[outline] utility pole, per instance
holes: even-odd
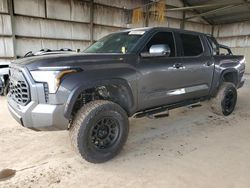
[[[186,12],[184,9],[182,12],[182,18],[180,26],[181,29],[185,29],[185,23],[186,19],[185,21],[186,17]],[[184,3],[184,8],[186,5],[184,1]]]
[[[11,22],[12,34],[11,39],[12,37],[13,49],[13,57],[16,58],[16,41],[15,30],[14,15],[14,7],[13,0],[8,0],[8,12],[10,16]]]
[[[90,39],[91,45],[94,41],[94,0],[91,0],[90,3]]]

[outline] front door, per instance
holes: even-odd
[[[142,52],[147,53],[152,45],[163,44],[167,44],[170,48],[171,52],[169,56],[151,57],[141,57],[138,66],[138,104],[140,110],[159,106],[164,104],[168,104],[176,102],[180,99],[181,89],[186,83],[185,79],[183,79],[183,75],[186,71],[182,65],[181,58],[177,56],[175,44],[174,36],[172,32],[156,32],[153,36],[147,43]]]

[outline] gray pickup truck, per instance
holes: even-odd
[[[137,117],[150,116],[158,117],[157,114],[162,113],[171,109],[196,103],[205,100],[210,100],[211,108],[215,113],[227,116],[233,112],[237,99],[237,89],[243,86],[244,82],[243,76],[245,69],[245,57],[232,55],[230,49],[218,43],[212,36],[200,33],[168,28],[156,27],[154,28],[140,28],[121,31],[109,35],[101,39],[79,54],[60,54],[45,56],[29,57],[15,61],[10,66],[10,90],[8,96],[8,103],[9,109],[14,118],[23,126],[35,130],[69,130],[72,145],[83,158],[92,163],[100,163],[111,159],[119,153],[126,141],[129,129],[128,117]],[[227,50],[228,54],[220,54],[221,49]]]

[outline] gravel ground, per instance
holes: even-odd
[[[238,102],[235,112],[226,118],[215,115],[209,111],[208,103],[202,103],[202,107],[190,109],[185,107],[170,111],[170,117],[154,120],[144,118],[130,120],[130,134],[127,142],[123,150],[115,159],[103,164],[91,164],[83,160],[74,153],[71,147],[67,131],[55,132],[36,132],[22,127],[13,120],[8,111],[5,98],[0,96],[0,171],[7,168],[16,170],[16,174],[11,178],[0,182],[0,187],[18,187],[22,188],[29,187],[88,187],[92,188],[125,187],[132,188],[141,187],[148,188],[158,187],[185,187],[189,188],[200,187],[219,187],[238,188],[243,187],[250,188],[250,80],[250,76],[247,76],[247,82],[243,88],[239,90]]]

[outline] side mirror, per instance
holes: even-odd
[[[160,44],[156,45],[152,45],[149,50],[149,53],[153,55],[160,56],[169,56],[171,52],[169,45],[165,44]]]
[[[166,57],[170,56],[171,52],[171,50],[169,46],[170,45],[164,44],[159,44],[155,45],[152,45],[149,50],[149,54],[148,52],[144,53],[141,53],[141,56],[144,57],[151,57],[168,56]]]

